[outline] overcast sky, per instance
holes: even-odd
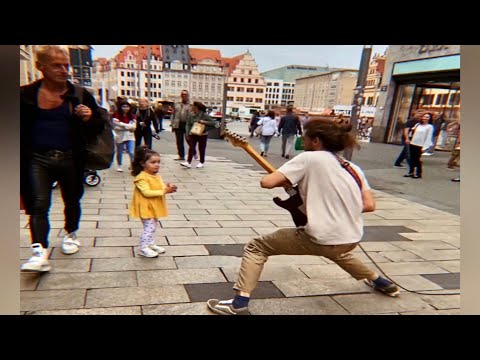
[[[259,68],[260,72],[262,72],[288,65],[303,65],[326,66],[344,68],[351,68],[358,69],[360,62],[363,45],[190,45],[190,47],[216,49],[220,50],[223,57],[231,57],[239,55],[246,52],[249,48]],[[92,58],[101,57],[112,58],[126,45],[92,45],[93,49]],[[374,45],[372,53],[383,53],[388,45]]]

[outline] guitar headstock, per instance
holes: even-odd
[[[239,135],[227,129],[225,129],[224,134],[228,139],[234,147],[241,147],[245,149],[248,145],[248,142],[245,137]]]

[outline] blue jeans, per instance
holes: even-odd
[[[261,139],[261,151],[265,153],[268,153],[269,145],[271,140],[273,136],[274,135],[267,136],[263,136],[262,134]]]
[[[125,141],[121,143],[117,143],[116,145],[117,155],[117,162],[118,166],[122,166],[123,151],[125,147],[126,148],[128,152],[130,159],[131,163],[133,163],[134,157],[135,141],[133,140],[128,140],[130,141]]]

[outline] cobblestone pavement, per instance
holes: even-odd
[[[136,253],[142,226],[140,221],[129,219],[128,208],[132,193],[132,178],[127,171],[119,173],[112,169],[99,172],[103,180],[97,187],[87,188],[82,202],[83,214],[78,235],[82,245],[80,251],[73,255],[63,255],[60,250],[63,222],[63,206],[58,189],[54,190],[51,212],[51,272],[43,275],[21,273],[21,314],[117,314],[172,315],[187,314],[210,315],[205,303],[208,298],[230,298],[240,263],[243,246],[255,235],[269,233],[283,227],[294,227],[289,213],[272,203],[273,196],[285,196],[283,190],[260,189],[259,182],[264,173],[249,164],[240,164],[224,158],[208,156],[204,169],[184,169],[174,159],[174,155],[164,154],[162,158],[161,174],[165,181],[178,185],[178,193],[168,196],[170,216],[162,221],[156,235],[156,243],[167,248],[165,253],[154,259],[138,257]],[[361,282],[357,282],[335,264],[324,258],[309,256],[276,256],[269,259],[250,303],[251,314],[313,314],[460,314],[460,295],[433,295],[460,292],[460,216],[376,190],[377,212],[365,214],[365,235],[362,246],[383,272],[404,288],[398,298],[390,298],[375,292]],[[20,213],[20,264],[30,257],[30,240],[27,217]],[[357,256],[374,268],[371,260],[357,247]]]

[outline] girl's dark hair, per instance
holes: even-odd
[[[341,151],[347,148],[359,147],[359,146],[354,135],[350,132],[352,128],[351,124],[340,124],[330,120],[320,119],[316,118],[309,121],[304,127],[304,135],[312,139],[318,138],[322,142],[324,150],[335,152]]]
[[[131,172],[132,176],[137,176],[142,170],[143,172],[143,167],[146,161],[147,161],[153,156],[159,156],[158,152],[148,148],[147,146],[142,145],[138,147],[135,149],[134,160],[132,164],[132,170]]]
[[[271,119],[275,119],[275,112],[273,110],[269,110],[267,113],[267,116],[271,118]]]

